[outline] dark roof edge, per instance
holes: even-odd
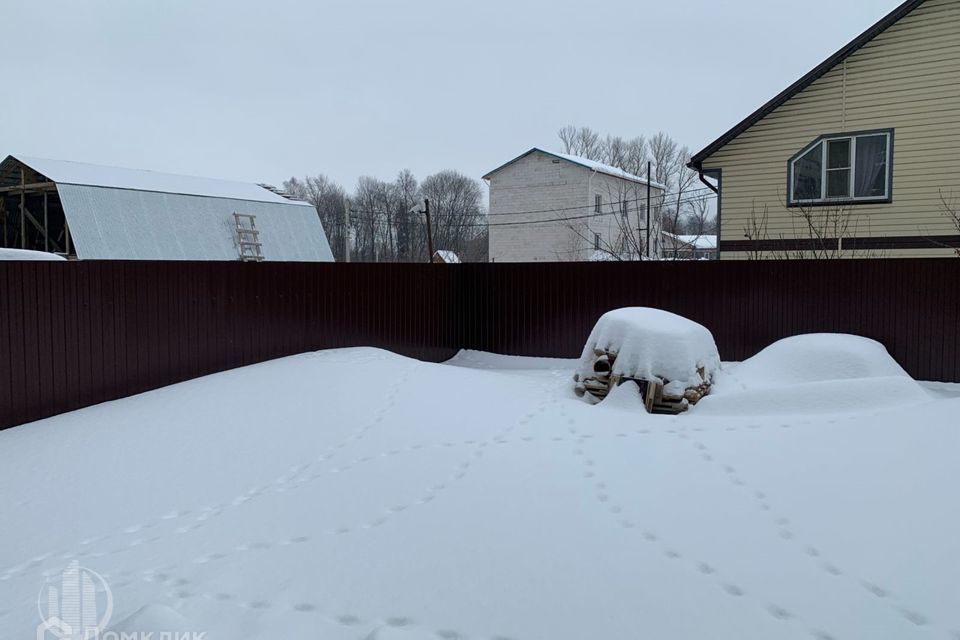
[[[693,156],[687,166],[693,169],[700,169],[704,160],[772,112],[791,98],[806,88],[837,65],[920,6],[926,0],[907,0],[844,47],[757,110],[702,150]]]

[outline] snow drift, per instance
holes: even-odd
[[[821,381],[890,377],[909,377],[902,367],[890,356],[882,344],[871,339],[847,334],[809,334],[786,338],[775,343],[733,369],[736,379],[749,388],[767,387]]]
[[[695,387],[701,384],[699,369],[703,370],[705,379],[708,383],[720,366],[720,357],[712,335],[705,327],[678,315],[658,309],[637,307],[618,309],[607,313],[598,320],[585,345],[578,368],[581,378],[593,375],[593,363],[596,350],[617,353],[612,373],[624,377],[681,383],[685,387]]]
[[[65,261],[65,258],[56,254],[46,252],[29,250],[18,249],[0,248],[0,261]]]
[[[904,371],[880,343],[870,339],[846,334],[811,334],[791,337],[777,342],[742,363],[726,365],[717,378],[712,396],[699,407],[700,412],[719,415],[760,415],[843,412],[884,409],[930,401],[930,395]]]
[[[173,629],[204,632],[208,640],[496,640],[647,638],[678,640],[854,640],[858,639],[947,640],[960,628],[960,514],[956,505],[959,398],[893,410],[821,415],[810,401],[799,416],[744,417],[743,413],[716,419],[698,409],[677,418],[637,413],[638,396],[615,388],[608,403],[590,407],[574,396],[567,380],[576,363],[464,353],[455,366],[422,363],[372,348],[305,354],[220,373],[0,432],[0,638],[35,638],[38,590],[74,559],[108,580],[116,606],[112,630],[131,633]],[[784,385],[777,390],[848,384],[849,380]],[[873,383],[908,377],[854,378]]]

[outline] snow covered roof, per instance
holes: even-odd
[[[439,259],[443,262],[449,264],[460,264],[461,262],[460,258],[455,252],[448,250],[437,250],[434,254],[435,259]]]
[[[713,250],[717,248],[717,235],[682,235],[673,235],[682,244],[691,246],[696,249]]]
[[[292,201],[257,184],[163,173],[154,171],[104,166],[79,162],[18,156],[10,156],[58,184],[68,184],[211,197],[262,202],[281,202],[289,205]],[[294,202],[298,205],[310,207],[308,203]]]
[[[621,169],[592,160],[572,155],[545,150],[541,148],[535,147],[484,175],[484,180],[501,170],[533,153],[540,153],[560,159],[586,168],[604,174],[645,185],[649,182],[646,179],[627,172]],[[667,189],[664,185],[655,181],[650,181],[650,186],[659,189]]]
[[[8,176],[25,168],[54,183],[70,232],[70,237],[78,259],[117,260],[240,260],[234,213],[254,215],[263,261],[330,262],[333,256],[316,209],[308,203],[290,200],[257,185],[136,170],[96,166],[83,163],[9,156],[0,165],[0,174]]]

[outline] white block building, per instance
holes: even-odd
[[[637,243],[645,258],[648,225],[650,229],[649,257],[658,259],[660,252],[659,221],[647,217],[648,184],[646,180],[613,167],[582,158],[534,148],[483,176],[490,190],[490,225],[489,254],[492,262],[548,262],[610,259],[613,254],[639,259]],[[665,188],[654,181],[649,186],[650,201],[655,204]]]

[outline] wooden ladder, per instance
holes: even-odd
[[[262,249],[262,245],[259,239],[259,232],[255,225],[255,220],[256,216],[252,214],[243,214],[234,212],[234,214],[240,260],[243,261],[258,262],[263,261]]]

